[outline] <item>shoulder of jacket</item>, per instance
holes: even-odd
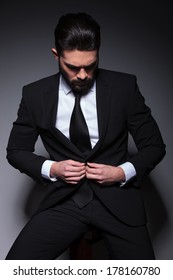
[[[128,79],[136,79],[136,75],[134,74],[123,72],[111,70],[99,68],[99,75],[102,76],[116,78],[114,77],[125,79],[125,78]]]
[[[59,72],[58,74],[50,75],[52,76],[45,77],[41,79],[28,84],[23,86],[24,89],[32,89],[45,88],[49,86],[58,82],[59,76]]]

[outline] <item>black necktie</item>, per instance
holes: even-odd
[[[88,151],[92,150],[91,149],[91,145],[89,133],[87,125],[83,114],[81,109],[80,102],[81,93],[74,93],[75,97],[75,103],[73,111],[71,116],[70,127],[70,138],[71,140],[79,149],[81,151],[86,155]],[[93,194],[93,193],[89,185],[84,183],[81,186],[73,196],[73,199],[77,204],[80,208],[85,206],[86,205],[92,200]]]
[[[73,143],[85,154],[87,152],[91,150],[91,145],[88,128],[83,114],[81,109],[80,102],[81,93],[75,93],[75,103],[71,118],[70,127],[70,138]]]

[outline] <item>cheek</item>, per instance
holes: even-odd
[[[70,81],[74,79],[75,75],[74,73],[68,70],[68,71],[65,69],[61,69],[61,71],[64,75],[68,81]]]
[[[88,78],[91,79],[95,78],[95,71],[89,71],[88,74]]]
[[[70,81],[75,79],[76,77],[76,73],[74,71],[66,70],[65,73],[66,73],[66,77],[67,77],[69,81],[70,79]]]

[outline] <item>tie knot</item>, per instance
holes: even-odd
[[[72,91],[75,97],[75,98],[79,99],[83,96],[87,95],[88,93],[88,91],[79,91],[81,92],[76,91]]]
[[[76,99],[80,99],[82,95],[82,93],[81,92],[77,92],[73,91],[73,93]]]
[[[80,100],[81,96],[80,93],[75,93],[74,95],[76,99]]]
[[[77,92],[72,93],[74,94],[75,100],[75,104],[81,104],[80,103],[80,102],[82,94]],[[77,105],[79,106],[81,105]]]

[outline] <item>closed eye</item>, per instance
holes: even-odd
[[[86,70],[84,71],[90,71],[94,69],[97,63],[97,60],[95,61],[89,65],[83,66],[78,66],[80,67],[67,63],[64,64],[71,70],[77,72],[79,72],[82,68]]]

